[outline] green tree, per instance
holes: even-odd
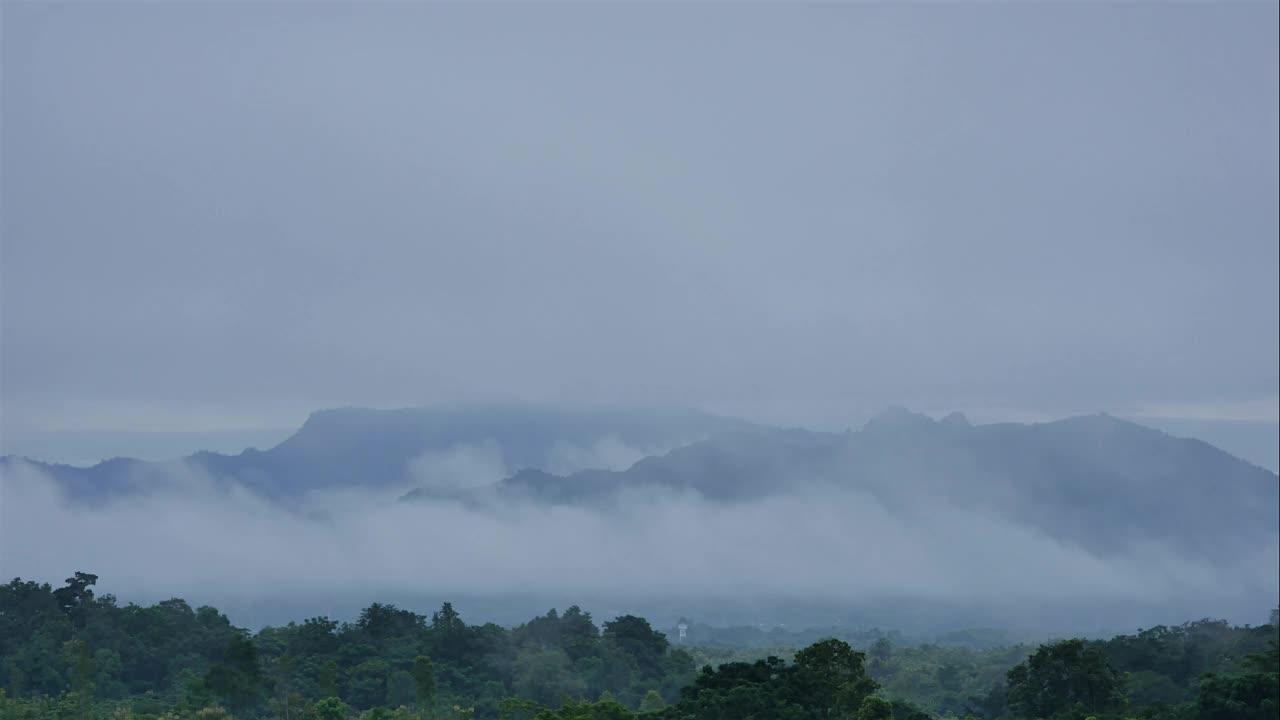
[[[386,699],[388,679],[391,673],[390,663],[380,657],[372,657],[352,667],[348,674],[346,698],[354,707],[365,709],[384,704]]]
[[[1121,710],[1125,704],[1124,679],[1110,664],[1101,650],[1077,638],[1040,646],[1032,656],[1009,671],[1007,677],[1009,710],[1017,717],[1048,718],[1062,716],[1068,713],[1103,714]]]
[[[420,655],[415,658],[412,671],[417,705],[419,710],[430,710],[434,705],[437,692],[437,683],[433,664],[431,659],[426,656]]]
[[[499,704],[499,720],[528,720],[544,709],[540,704],[529,700],[518,698],[506,698]]]
[[[351,714],[351,708],[337,697],[328,697],[315,702],[307,713],[307,720],[346,720]]]
[[[582,679],[572,672],[572,667],[565,652],[557,648],[523,649],[516,659],[511,690],[518,696],[549,706],[557,705],[568,699],[580,699],[585,695],[586,686]]]
[[[606,701],[594,703],[583,701],[566,703],[557,710],[545,709],[536,714],[533,720],[634,720],[635,714],[616,702]]]
[[[81,720],[91,720],[94,690],[93,683],[93,668],[92,657],[87,643],[83,640],[78,639],[66,642],[64,649],[64,656],[71,670],[71,690],[75,697],[77,708],[77,717]]]
[[[453,608],[451,603],[445,602],[439,611],[434,612],[432,616],[431,629],[434,639],[434,645],[436,649],[433,654],[438,655],[438,659],[446,663],[459,664],[464,661],[467,647],[467,626],[457,611]]]
[[[872,695],[864,698],[859,707],[857,714],[857,720],[893,720],[894,716],[893,707],[891,703],[877,696]]]
[[[339,692],[339,668],[336,660],[331,659],[324,661],[319,671],[317,678],[318,685],[321,692],[324,696],[338,696]]]
[[[270,669],[270,676],[278,695],[276,699],[280,714],[287,720],[291,720],[298,709],[295,697],[295,678],[297,670],[297,659],[291,656],[285,655],[275,659]]]
[[[1219,675],[1210,672],[1201,678],[1196,704],[1199,720],[1276,720],[1280,715],[1280,647],[1273,641],[1268,652],[1249,656],[1245,664],[1253,671],[1231,675]]]
[[[947,663],[938,667],[935,672],[935,678],[941,688],[950,692],[959,692],[961,685],[960,670],[955,664]]]
[[[222,661],[210,668],[204,679],[204,683],[209,690],[220,697],[235,711],[246,709],[258,704],[270,685],[261,665],[256,647],[250,638],[240,634],[232,636],[224,652]]]
[[[195,673],[189,669],[185,669],[179,677],[179,685],[181,689],[181,706],[185,709],[193,711],[211,705],[213,701],[213,695],[206,683],[204,677]]]
[[[98,576],[89,573],[75,572],[72,578],[66,579],[66,586],[57,590],[53,591],[53,596],[62,612],[72,619],[77,626],[82,626],[84,621],[86,609],[94,599],[94,593],[90,588],[97,583]]]
[[[661,663],[669,645],[665,635],[652,629],[648,621],[642,618],[630,615],[624,615],[604,624],[602,635],[603,640],[619,650],[633,661],[643,677],[650,678],[659,676]]]
[[[839,640],[829,639],[814,644],[796,653],[793,674],[789,683],[793,698],[802,706],[813,708],[824,708],[837,713],[852,714],[859,709],[864,698],[877,690],[879,684],[865,675],[865,655],[852,649],[849,644]]]
[[[410,707],[421,711],[416,699],[417,695],[413,676],[411,671],[401,670],[394,670],[388,678],[386,703],[388,707],[396,708],[401,707]]]
[[[577,605],[568,608],[560,618],[559,625],[560,645],[573,662],[592,654],[600,638],[600,631],[594,623],[590,614],[582,611]]]
[[[870,656],[881,661],[887,661],[892,655],[892,645],[888,639],[882,637],[876,640],[870,647]]]
[[[660,694],[655,690],[649,690],[642,699],[639,708],[640,712],[655,712],[660,711],[666,708],[666,703]]]

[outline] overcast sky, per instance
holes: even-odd
[[[1279,382],[1277,5],[1273,4],[657,5],[4,3],[3,8],[3,429],[243,431],[294,426],[313,408],[351,404],[386,406],[497,398],[593,403],[681,403],[776,422],[835,427],[887,404],[1038,416],[1093,411],[1276,421]]]

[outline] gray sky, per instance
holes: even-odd
[[[684,403],[769,421],[836,427],[887,404],[1033,417],[1087,411],[1276,422],[1279,383],[1277,5],[1261,4],[636,5],[47,4],[3,3],[3,347],[1,372],[4,432],[110,430],[248,431],[295,426],[312,408],[350,404],[382,406],[500,398],[599,403]]]

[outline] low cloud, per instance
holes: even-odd
[[[692,493],[643,490],[628,492],[607,509],[542,505],[498,500],[480,506],[447,501],[397,502],[392,495],[349,490],[312,494],[290,508],[273,504],[232,483],[216,481],[182,464],[171,465],[172,482],[140,496],[117,499],[95,508],[69,503],[56,484],[33,465],[13,464],[0,479],[0,575],[57,582],[74,570],[95,571],[123,599],[181,596],[192,598],[365,593],[367,601],[388,593],[492,595],[535,593],[577,595],[762,597],[858,604],[902,598],[995,608],[1069,604],[1159,609],[1169,621],[1216,615],[1247,623],[1263,616],[1276,595],[1278,550],[1275,541],[1230,565],[1189,562],[1155,541],[1133,545],[1123,554],[1104,557],[1053,539],[1034,529],[937,501],[892,509],[861,492],[812,487],[799,493],[730,504],[712,502]],[[476,484],[468,472],[491,478],[501,454],[487,444],[422,458],[415,464],[422,473],[456,488]]]
[[[644,457],[662,453],[671,448],[639,448],[629,445],[614,435],[606,435],[590,445],[583,445],[561,442],[553,446],[548,455],[548,466],[546,470],[555,474],[565,475],[587,469],[625,470]]]
[[[412,460],[409,464],[409,475],[415,480],[418,487],[436,490],[456,490],[473,488],[498,482],[511,474],[500,445],[491,439],[477,444],[460,444],[444,450],[427,451]]]

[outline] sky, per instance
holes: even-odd
[[[1274,3],[1082,4],[560,4],[4,3],[0,126],[0,431],[65,459],[100,454],[103,433],[175,432],[177,438],[277,438],[317,408],[348,405],[386,407],[492,399],[597,404],[682,404],[779,424],[840,428],[889,404],[991,417],[1045,418],[1099,410],[1153,418],[1274,424],[1280,421],[1280,213],[1277,7]]]

